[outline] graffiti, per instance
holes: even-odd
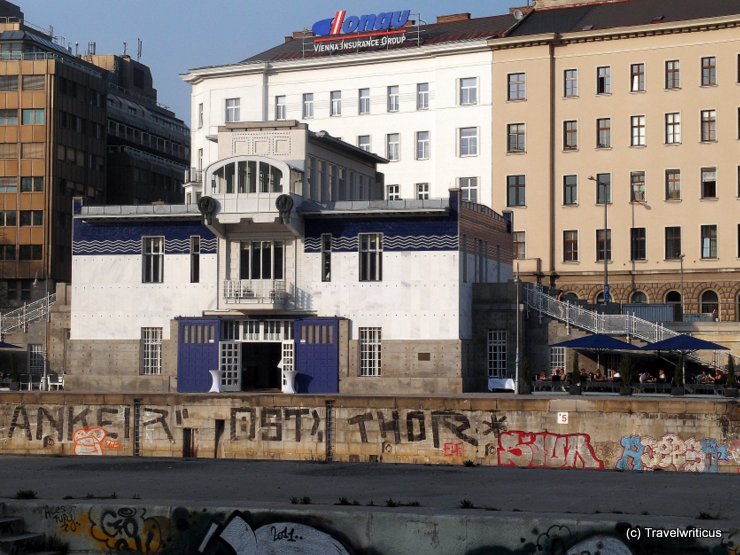
[[[260,526],[255,529],[250,525],[248,516],[236,510],[222,525],[213,521],[198,549],[198,553],[206,554],[214,550],[218,552],[218,543],[223,542],[230,547],[234,555],[340,555],[349,555],[350,551],[335,537],[310,525],[294,522],[274,522]]]
[[[714,439],[706,439],[698,440],[694,438],[683,440],[674,434],[666,434],[659,439],[655,439],[650,437],[628,436],[621,438],[620,442],[622,453],[616,464],[616,468],[620,470],[674,470],[690,472],[718,472],[719,463],[733,460],[733,456],[727,446],[721,445]]]
[[[517,466],[563,468],[581,468],[604,469],[604,462],[598,459],[590,442],[590,436],[586,434],[568,434],[564,435],[547,432],[533,433],[517,431],[500,433],[497,452],[498,464],[504,466]]]
[[[483,421],[483,424],[487,429],[484,430],[483,435],[488,435],[492,433],[495,438],[499,438],[501,433],[507,431],[506,416],[503,416],[498,419],[496,418],[495,414],[491,413],[489,421]]]
[[[84,427],[76,430],[73,435],[74,451],[75,455],[88,455],[101,456],[104,454],[103,447],[111,449],[117,449],[121,446],[119,442],[108,437],[105,429],[101,427]]]
[[[446,442],[443,447],[443,452],[444,456],[463,456],[463,442]]]
[[[301,442],[304,435],[304,422],[308,421],[310,414],[311,422],[310,436],[318,442],[323,442],[323,431],[319,430],[322,420],[317,410],[310,410],[306,408],[269,408],[240,407],[230,409],[230,437],[231,441],[237,441],[241,438],[240,434],[246,434],[248,441],[254,441],[257,436],[257,427],[259,423],[260,436],[262,441],[284,441],[284,429],[291,419],[295,422],[294,441]]]
[[[368,434],[369,423],[376,422],[375,426],[384,440],[392,433],[392,437],[397,445],[402,441],[400,411],[392,411],[389,418],[380,411],[375,411],[375,417],[371,411],[351,417],[347,421],[349,425],[358,427],[361,443],[369,443]],[[431,411],[432,442],[435,449],[440,449],[440,436],[442,431],[449,431],[457,438],[473,446],[478,446],[478,439],[465,433],[471,427],[469,418],[461,412],[446,411]],[[419,442],[427,439],[426,424],[426,414],[422,411],[408,411],[406,415],[406,439],[410,442]]]
[[[67,532],[75,532],[81,528],[81,524],[77,517],[75,508],[71,506],[58,506],[52,507],[46,506],[44,509],[44,516],[45,518],[54,520],[59,526],[60,530]]]
[[[601,535],[596,535],[580,541],[567,550],[566,555],[594,555],[599,554],[620,555],[632,555],[630,548],[621,540],[613,536]]]
[[[91,536],[108,549],[114,551],[133,552],[147,555],[157,553],[162,545],[162,532],[158,519],[146,517],[146,509],[140,509],[129,507],[125,507],[114,509],[104,509],[97,513],[98,509],[92,507],[89,513],[89,518],[91,525]]]

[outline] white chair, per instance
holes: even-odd
[[[47,378],[47,383],[49,391],[53,389],[56,390],[64,390],[64,374],[58,375],[60,374],[49,374]]]

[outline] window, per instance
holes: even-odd
[[[639,63],[637,64],[632,64],[630,69],[631,77],[631,81],[630,88],[631,92],[641,92],[645,91],[645,67],[644,63]]]
[[[240,279],[263,280],[280,280],[284,279],[284,241],[244,241],[241,243],[240,264]]]
[[[703,57],[701,60],[701,86],[713,86],[717,85],[717,66],[715,57]]]
[[[429,158],[430,154],[430,146],[429,131],[420,131],[416,133],[416,160],[425,160]]]
[[[460,105],[477,105],[477,78],[473,77],[474,78],[462,78],[459,82],[459,101]]]
[[[598,118],[597,121],[597,148],[611,148],[611,118]]]
[[[578,69],[566,69],[564,72],[564,96],[570,98],[578,96]]]
[[[526,177],[523,175],[511,175],[507,177],[507,206],[511,207],[518,206],[525,206],[525,191]]]
[[[461,200],[465,201],[474,202],[478,201],[478,177],[462,177],[458,179],[458,185],[461,191]]]
[[[332,243],[332,238],[331,234],[321,234],[321,262],[322,282],[331,282],[331,265]]]
[[[21,192],[43,192],[43,177],[27,177],[25,176],[20,179],[21,188]]]
[[[675,260],[680,259],[682,254],[681,239],[681,229],[679,226],[665,227],[665,258],[668,260]]]
[[[705,199],[708,198],[717,198],[716,177],[716,168],[710,166],[710,168],[701,168],[701,198]]]
[[[565,369],[565,347],[550,347],[550,371],[548,375],[552,375],[556,370]],[[573,292],[568,294],[573,295]]]
[[[387,155],[386,156],[389,161],[396,161],[400,160],[400,135],[397,133],[386,135],[386,140],[387,146],[386,151]]]
[[[21,158],[28,159],[42,159],[44,156],[44,143],[21,143]],[[77,152],[77,165],[84,166],[83,152]]]
[[[679,200],[681,197],[681,173],[679,169],[670,169],[665,171],[665,196],[666,200]]]
[[[190,283],[199,283],[200,271],[200,236],[190,236]]]
[[[370,88],[361,88],[358,92],[358,114],[362,115],[370,113]]]
[[[512,153],[525,152],[525,124],[523,123],[507,124],[507,152]]]
[[[717,225],[701,225],[701,259],[712,259],[717,258]]]
[[[681,122],[680,113],[665,113],[665,140],[666,144],[681,144]]]
[[[400,185],[396,184],[386,185],[387,195],[387,200],[400,200],[401,196],[400,195]]]
[[[20,226],[39,226],[43,225],[43,211],[37,210],[21,210],[19,216]]]
[[[635,261],[642,260],[646,260],[646,228],[631,228],[630,233],[630,260]]]
[[[287,111],[286,98],[285,96],[275,96],[275,120],[285,120]]]
[[[380,327],[359,327],[359,334],[360,362],[360,376],[379,376],[381,373],[381,355],[382,335]]]
[[[235,122],[240,121],[240,98],[231,98],[225,100],[225,122]]]
[[[563,233],[563,259],[567,262],[573,262],[578,261],[578,230],[565,230]]]
[[[20,245],[19,250],[19,260],[23,261],[26,260],[42,260],[42,245]]]
[[[639,115],[637,116],[631,116],[631,146],[646,146],[646,119],[644,115]]]
[[[199,129],[203,127],[204,117],[204,107],[203,103],[199,103],[198,105],[197,126]]]
[[[665,68],[665,88],[670,90],[671,89],[680,89],[680,62],[677,60],[666,61]]]
[[[563,150],[576,150],[578,147],[578,138],[577,121],[573,120],[568,121],[563,121]]]
[[[330,116],[341,116],[342,107],[341,104],[341,91],[330,91]]]
[[[371,142],[370,135],[360,135],[357,140],[357,144],[359,148],[365,151],[370,151],[371,147]]]
[[[164,237],[142,237],[142,283],[159,283],[163,282],[164,242]]]
[[[611,229],[596,229],[596,260],[598,261],[611,260]]]
[[[430,198],[429,183],[416,183],[416,198],[419,200],[427,200]]]
[[[700,312],[706,314],[713,314],[713,316],[716,320],[718,318],[719,300],[717,293],[711,290],[702,292],[700,299]]]
[[[507,98],[509,101],[520,100],[526,100],[526,77],[525,73],[514,73],[512,74],[508,74],[508,94]]]
[[[400,103],[399,90],[399,86],[387,86],[387,112],[395,112],[399,111]]]
[[[17,143],[0,143],[0,159],[13,159],[17,158],[18,154],[18,147]]]
[[[310,119],[314,117],[314,93],[304,93],[303,96],[302,109],[303,119]]]
[[[703,110],[701,113],[701,142],[712,142],[716,141],[716,110]]]
[[[522,259],[526,258],[526,239],[524,231],[513,231],[512,234],[513,246],[513,250],[514,258],[518,259]]]
[[[44,350],[42,344],[27,344],[28,362],[28,373],[34,376],[38,376],[43,373],[44,363]]]
[[[17,178],[13,177],[0,177],[0,193],[11,192],[17,192]]]
[[[631,202],[645,202],[646,198],[645,183],[645,173],[641,171],[631,172],[630,176],[631,190],[631,194],[630,198]]]
[[[488,357],[488,376],[492,378],[500,378],[506,376],[507,364],[507,330],[489,329],[488,332],[487,349]]]
[[[597,94],[611,94],[611,73],[610,66],[603,66],[597,68],[597,83],[596,90]]]
[[[573,205],[577,204],[578,200],[577,189],[577,175],[565,175],[563,178],[563,205]]]
[[[598,204],[611,203],[611,174],[597,174],[596,178],[597,184],[597,198],[596,203]]]
[[[16,260],[16,245],[0,245],[0,260]],[[15,298],[11,296],[9,289],[8,295],[8,299]],[[10,289],[10,282],[8,286]]]
[[[0,125],[18,125],[18,111],[15,109],[0,109]]]
[[[382,234],[372,233],[370,234],[360,234],[359,237],[360,256],[359,261],[359,281],[382,281]]]
[[[40,125],[45,123],[45,109],[22,109],[22,124],[27,125]]]
[[[161,374],[162,366],[162,328],[152,327],[143,327],[141,330],[141,375],[157,375]]]
[[[429,109],[429,83],[417,83],[417,110],[425,110]]]
[[[478,152],[478,129],[475,127],[459,128],[459,156],[463,157],[472,156],[477,156]]]
[[[0,226],[13,227],[17,226],[17,218],[16,214],[17,214],[15,210],[11,210],[9,211],[0,211]]]
[[[0,76],[0,91],[14,91],[18,90],[18,75],[13,75],[11,76]]]

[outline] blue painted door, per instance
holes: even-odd
[[[219,345],[219,319],[194,319],[179,319],[178,324],[178,345],[177,374],[178,378],[177,387],[177,392],[208,392],[211,387],[211,377],[209,370],[219,369],[218,349]]]
[[[339,361],[339,331],[338,318],[318,318],[296,321],[294,331],[295,351],[296,393],[338,393]]]

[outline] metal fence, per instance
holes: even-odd
[[[56,293],[51,293],[46,297],[33,302],[26,304],[19,308],[4,314],[0,314],[0,334],[4,335],[21,328],[25,328],[29,323],[47,316],[50,310],[50,306],[56,301]]]

